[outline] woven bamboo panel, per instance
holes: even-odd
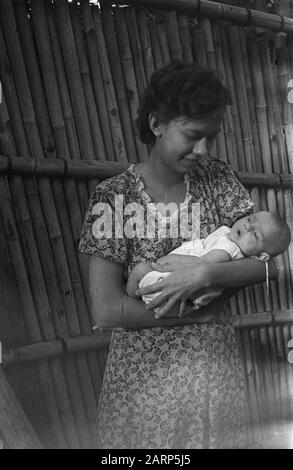
[[[78,2],[39,0],[1,0],[0,5],[0,76],[3,92],[0,108],[0,154],[12,159],[0,159],[0,171],[8,161],[24,159],[17,166],[23,170],[0,175],[0,267],[1,341],[5,350],[6,375],[44,446],[58,448],[94,448],[94,431],[98,400],[107,353],[108,338],[100,338],[93,331],[87,291],[87,262],[77,251],[80,232],[90,193],[98,180],[97,176],[79,178],[73,168],[81,168],[86,159],[121,164],[143,161],[147,158],[147,149],[139,142],[134,125],[139,101],[151,73],[172,60],[194,61],[198,64],[215,68],[232,91],[233,103],[226,113],[223,129],[216,142],[214,154],[247,178],[246,183],[257,209],[276,209],[287,221],[293,232],[293,106],[290,102],[288,83],[293,76],[293,34],[276,32],[279,15],[290,15],[290,9],[273,12],[277,18],[268,18],[258,11],[253,25],[243,26],[235,13],[233,23],[211,14],[215,6],[199,18],[187,13],[135,7],[112,7],[109,1],[102,1],[100,7],[85,0]],[[293,336],[293,293],[292,284],[293,245],[277,260],[280,268],[279,280],[271,284],[268,296],[263,286],[245,289],[232,300],[231,304],[238,330],[249,401],[250,441],[262,441],[265,446],[293,447],[292,433],[289,429],[293,419],[293,366],[288,360],[290,340]],[[39,161],[38,169],[50,166],[51,170],[41,176],[33,172],[25,174],[24,168],[29,169],[32,161]],[[73,170],[72,177],[62,178],[53,171],[64,167],[64,159]],[[290,30],[290,20],[283,23]]]

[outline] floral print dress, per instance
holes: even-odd
[[[231,323],[229,310],[227,306],[208,323],[175,327],[158,327],[137,330],[113,329],[99,404],[97,423],[97,448],[112,449],[186,449],[209,448],[243,448],[246,444],[245,393],[236,335]],[[136,264],[142,261],[151,262],[175,249],[185,240],[180,237],[145,237],[95,238],[94,222],[97,218],[97,203],[102,202],[115,207],[115,196],[123,195],[123,205],[136,202],[145,207],[152,202],[144,187],[144,182],[131,165],[126,171],[99,184],[92,194],[83,227],[79,248],[82,253],[103,257],[123,265],[125,279]],[[204,238],[222,225],[230,226],[240,217],[251,212],[253,205],[246,190],[237,179],[232,170],[226,163],[214,158],[202,159],[186,177],[187,190],[185,200],[191,213],[193,203],[200,203],[200,237]],[[129,216],[124,215],[123,224],[127,222]],[[168,221],[172,226],[172,216]]]

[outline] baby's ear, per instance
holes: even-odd
[[[270,259],[270,255],[264,252],[263,252],[259,255],[255,256],[255,258],[261,261],[268,261]]]

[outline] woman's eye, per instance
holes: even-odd
[[[190,136],[192,135],[186,135],[186,136],[188,139],[196,142],[200,140],[200,137],[196,135]]]

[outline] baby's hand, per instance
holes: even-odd
[[[183,255],[175,254],[169,254],[158,259],[155,263],[151,263],[152,268],[155,270],[162,272],[169,272],[173,271],[180,266],[186,265],[189,264],[189,265],[194,263],[198,257],[194,256]]]

